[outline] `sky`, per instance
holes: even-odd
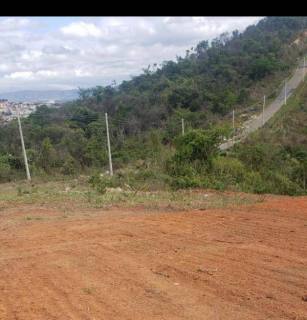
[[[143,68],[155,63],[159,64],[167,60],[176,60],[176,56],[184,56],[187,49],[196,46],[199,41],[206,40],[212,40],[224,32],[231,32],[235,30],[243,31],[248,26],[256,23],[263,17],[0,17],[0,93],[24,90],[62,90],[92,87],[98,85],[108,85],[115,81],[119,83],[141,73]]]

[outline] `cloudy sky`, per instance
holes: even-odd
[[[142,69],[153,63],[161,63],[166,60],[175,60],[177,55],[184,56],[186,50],[197,44],[200,40],[211,40],[222,33],[236,29],[243,31],[248,25],[257,23],[261,17],[0,17],[0,93],[6,92],[24,90],[72,89],[80,87],[89,87],[97,85],[109,85],[114,79],[117,83],[140,73]]]

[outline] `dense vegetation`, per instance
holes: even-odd
[[[102,190],[108,185],[128,185],[137,187],[158,188],[170,186],[174,188],[191,187],[231,188],[237,190],[294,194],[305,192],[307,148],[300,142],[307,138],[307,131],[298,132],[289,126],[298,114],[289,114],[292,120],[286,122],[287,126],[280,129],[282,135],[288,130],[294,135],[290,143],[278,138],[276,143],[256,136],[229,154],[220,154],[217,147],[223,137],[231,134],[227,119],[232,107],[243,111],[260,99],[261,95],[272,93],[296,65],[297,61],[307,50],[306,34],[307,17],[270,17],[262,20],[255,26],[250,26],[242,33],[223,34],[212,42],[204,41],[187,51],[185,57],[178,57],[176,62],[168,61],[160,65],[148,66],[142,74],[120,84],[80,90],[80,98],[57,109],[42,107],[23,121],[25,139],[31,169],[33,176],[73,175],[82,173],[91,174],[104,172],[108,165],[104,112],[109,114],[113,162],[116,175],[112,180],[95,174],[90,182]],[[24,172],[17,123],[13,122],[0,128],[0,182],[24,177]],[[307,103],[302,89],[296,98],[301,107],[300,112],[305,115],[304,107]],[[181,136],[181,118],[185,118],[186,134]]]

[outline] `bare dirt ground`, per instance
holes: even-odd
[[[29,319],[33,320],[64,319],[129,319],[133,320],[166,319],[307,319],[307,302],[301,298],[307,294],[307,197],[269,197],[264,202],[235,208],[198,210],[180,212],[150,211],[143,209],[123,209],[115,208],[108,210],[94,209],[64,213],[56,209],[32,205],[4,208],[0,211],[0,319]]]

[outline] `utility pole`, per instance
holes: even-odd
[[[108,116],[106,112],[105,114],[106,125],[107,139],[108,150],[109,162],[109,167],[110,175],[113,176],[113,171],[112,162],[111,151],[110,140],[109,133],[108,120]]]
[[[19,107],[17,107],[17,116],[19,129],[21,141],[23,153],[25,166],[26,170],[27,180],[30,181],[31,181],[31,177],[29,169],[27,156],[25,147],[24,142],[23,134],[21,124],[19,111]]]
[[[266,100],[266,96],[264,95],[263,105],[262,116],[262,127],[264,124],[264,112]]]
[[[287,80],[285,80],[285,86],[284,99],[284,103],[287,104]]]
[[[182,127],[182,135],[186,134],[185,133],[185,127],[184,120],[182,117],[181,121]]]
[[[232,140],[234,144],[235,141],[235,112],[233,108],[232,115],[232,130],[233,128],[232,133]]]
[[[233,133],[235,129],[235,112],[233,108],[232,115],[232,123]]]
[[[305,57],[304,58],[303,71],[303,82],[305,79],[305,70],[306,66]]]

